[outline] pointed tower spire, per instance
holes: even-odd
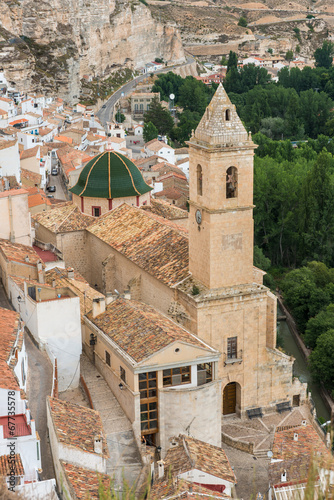
[[[215,146],[219,145],[224,146],[235,146],[243,144],[248,141],[248,135],[246,130],[237,114],[235,106],[231,102],[226,92],[221,83],[220,83],[197,128],[191,141],[202,143],[206,143]]]

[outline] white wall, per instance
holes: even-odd
[[[233,483],[220,478],[218,478],[212,475],[197,469],[193,469],[182,474],[179,474],[178,477],[185,480],[196,483],[200,483],[205,485],[224,485],[225,487],[224,491],[223,491],[225,495],[232,496],[232,491]]]
[[[8,403],[9,399],[8,395],[8,391],[12,389],[8,388],[0,388],[0,417],[3,416],[8,416],[8,407],[9,407]],[[16,390],[14,391],[15,395],[11,397],[15,398],[15,405],[11,405],[11,407],[15,408],[16,415],[17,414],[24,414],[26,409],[26,407],[25,400],[22,400],[20,395],[20,391]]]
[[[14,175],[19,183],[21,182],[20,173],[20,159],[18,147],[18,141],[16,143],[9,147],[0,150],[0,164],[1,168],[0,171],[1,176],[5,176]]]
[[[24,193],[20,194],[17,194],[0,197],[0,238],[7,239],[13,242],[31,246],[32,242],[31,234],[30,215],[28,207],[28,193]]]

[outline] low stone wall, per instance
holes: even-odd
[[[226,434],[222,433],[222,442],[234,448],[239,450],[253,455],[254,453],[254,443],[252,442],[246,442],[237,440],[231,437]]]

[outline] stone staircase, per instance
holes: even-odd
[[[81,372],[91,396],[95,411],[99,411],[107,441],[110,457],[107,461],[107,474],[113,477],[115,481],[115,485],[120,491],[123,486],[124,480],[130,486],[135,485],[142,468],[141,458],[134,435],[131,424],[105,380],[85,354],[81,356]]]

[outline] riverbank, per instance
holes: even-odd
[[[291,314],[284,304],[281,296],[277,296],[278,303],[280,308],[282,312],[286,317],[286,322],[289,329],[305,363],[308,364],[308,361],[311,350],[306,347],[302,339],[298,330],[295,322]],[[317,386],[317,390],[326,407],[328,411],[332,421],[334,420],[334,402],[329,393],[323,386]]]

